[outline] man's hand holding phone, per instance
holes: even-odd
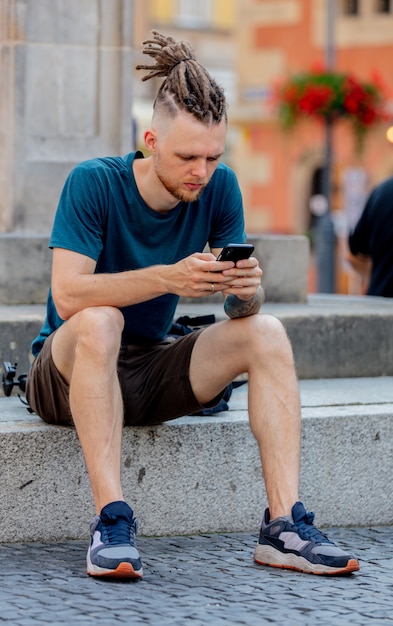
[[[259,267],[258,260],[251,256],[255,246],[251,244],[228,244],[221,252],[217,258],[217,261],[232,261],[236,266],[222,271],[223,276],[232,279],[227,282],[226,287],[222,291],[225,296],[232,294],[243,300],[249,300],[254,296],[260,285],[262,275],[262,271]],[[241,267],[237,264],[241,261],[246,261],[249,259],[248,263],[240,263]]]
[[[254,247],[249,244],[231,244],[221,251],[217,258],[211,253],[195,253],[172,265],[160,267],[160,271],[164,273],[164,281],[169,286],[168,293],[175,293],[180,296],[197,298],[221,291],[225,295],[231,294],[241,297],[244,301],[252,298],[256,292],[260,283],[262,272],[259,267],[257,259],[250,257]]]
[[[264,301],[265,297],[261,283],[262,271],[256,258],[251,258],[250,263],[246,263],[245,260],[249,259],[254,249],[251,244],[228,244],[221,252],[217,259],[219,261],[226,261],[231,260],[235,263],[235,267],[229,270],[225,270],[221,273],[226,276],[234,276],[234,280],[229,283],[227,288],[222,291],[225,296],[224,310],[229,317],[233,319],[247,317],[258,313]],[[238,267],[238,262],[240,262],[241,267]]]

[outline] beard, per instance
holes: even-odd
[[[196,201],[199,199],[205,188],[207,183],[198,189],[194,191],[180,188],[182,187],[176,184],[163,174],[156,170],[156,174],[161,183],[168,192],[179,201],[182,201],[187,203]]]

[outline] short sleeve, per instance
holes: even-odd
[[[53,248],[57,247],[71,250],[87,256],[97,261],[102,249],[106,218],[106,204],[105,199],[107,195],[105,187],[105,180],[100,177],[97,168],[93,167],[87,162],[76,167],[69,175],[63,189],[59,202],[49,245]]]

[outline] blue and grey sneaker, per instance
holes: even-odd
[[[91,540],[87,555],[87,573],[92,576],[105,576],[105,577],[138,579],[143,577],[142,563],[135,542],[137,530],[137,521],[133,515],[133,511],[125,501],[116,501],[107,505],[102,509],[101,514],[93,519],[90,526]]]
[[[282,568],[295,570],[307,573],[326,575],[349,574],[359,569],[359,563],[357,559],[340,549],[313,525],[314,514],[306,511],[304,505],[298,501],[292,508],[292,522],[283,516],[270,521],[269,509],[266,509],[261,527],[259,539],[255,550],[254,561],[259,564]]]

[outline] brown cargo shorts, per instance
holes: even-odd
[[[118,374],[123,397],[124,409],[124,424],[141,426],[161,423],[185,415],[189,415],[205,408],[216,406],[222,398],[225,390],[203,407],[194,396],[189,379],[189,367],[192,351],[201,329],[174,340],[168,340],[149,346],[129,345],[120,347],[118,363]],[[52,359],[51,348],[54,332],[46,340],[40,353],[33,362],[27,378],[26,398],[34,412],[48,423],[60,425],[74,425],[69,403],[69,386],[57,369]]]

